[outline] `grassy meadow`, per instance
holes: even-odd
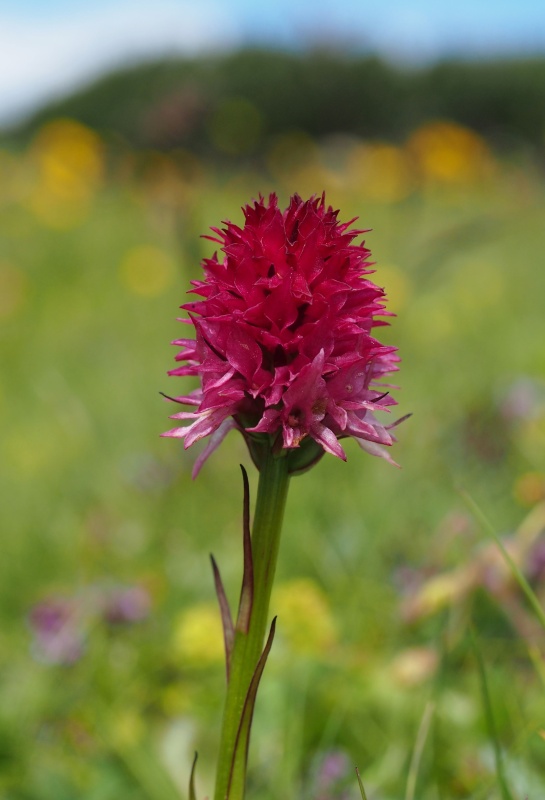
[[[399,427],[394,455],[399,470],[347,443],[348,463],[326,455],[314,470],[292,480],[273,604],[278,633],[256,706],[248,796],[256,800],[354,800],[359,794],[353,766],[360,768],[368,800],[537,800],[545,795],[545,632],[486,527],[495,531],[538,597],[545,598],[545,268],[545,185],[535,162],[526,156],[498,159],[473,132],[450,123],[429,123],[398,145],[338,137],[319,143],[299,134],[282,135],[272,142],[262,167],[214,166],[186,151],[135,151],[68,119],[46,123],[27,146],[0,152],[0,264],[2,556],[0,560],[0,797],[9,800],[169,800],[184,796],[193,752],[199,752],[197,789],[201,798],[211,793],[224,685],[223,649],[209,558],[214,552],[231,599],[236,600],[241,572],[241,462],[247,466],[254,495],[257,477],[240,438],[232,432],[193,483],[190,471],[199,446],[184,452],[178,442],[159,438],[173,409],[158,393],[181,393],[187,384],[166,375],[176,352],[168,343],[183,333],[176,317],[191,278],[214,246],[199,236],[224,219],[242,220],[240,207],[261,192],[277,191],[284,205],[294,191],[305,197],[323,191],[344,221],[357,216],[377,264],[374,281],[386,287],[395,319],[378,334],[400,348],[399,413],[414,415]]]

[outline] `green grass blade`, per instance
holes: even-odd
[[[432,718],[435,708],[435,703],[429,700],[424,710],[412,755],[407,780],[405,800],[414,800],[417,780],[419,767],[423,751],[428,734]]]
[[[502,795],[502,800],[514,800],[506,781],[502,753],[494,719],[492,704],[489,690],[484,662],[477,640],[477,639],[472,629],[470,633],[472,647],[477,660],[480,681],[487,728],[489,737],[493,745],[497,779]]]
[[[461,490],[461,494],[477,519],[495,543],[512,572],[516,580],[527,599],[544,630],[545,630],[545,613],[539,601],[525,577],[506,549],[497,533],[488,519],[476,502],[466,490]]]
[[[356,767],[355,770],[361,795],[362,799],[363,800],[367,800],[367,799],[365,791],[358,767]]]

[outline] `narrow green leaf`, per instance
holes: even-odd
[[[236,629],[244,633],[248,633],[253,605],[254,587],[254,578],[253,559],[250,526],[250,500],[249,483],[247,473],[244,467],[240,465],[242,473],[244,490],[243,511],[243,551],[244,561],[242,585],[239,606],[236,625]]]
[[[199,753],[195,752],[193,761],[190,775],[189,788],[189,800],[196,800],[195,783],[195,775],[196,765],[198,758],[198,754]]]
[[[363,800],[367,800],[366,794],[365,791],[358,767],[356,765],[355,770],[362,799]]]
[[[266,662],[271,649],[275,634],[276,616],[272,621],[269,634],[263,651],[253,674],[245,700],[236,739],[231,762],[227,798],[229,798],[236,771],[240,773],[237,777],[244,781],[246,763],[247,763],[251,726],[257,693]]]
[[[216,593],[218,599],[223,630],[226,665],[227,682],[229,681],[230,671],[231,656],[234,644],[234,627],[228,601],[226,595],[220,573],[214,557],[210,555],[214,578]]]
[[[484,661],[474,632],[471,628],[470,633],[472,646],[477,660],[487,727],[489,736],[493,745],[495,761],[497,781],[501,790],[502,800],[513,800],[513,797],[507,785],[504,768],[502,753],[494,719],[492,703],[489,691]]]

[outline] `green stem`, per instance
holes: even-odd
[[[240,800],[244,797],[246,770],[246,760],[250,734],[250,720],[243,721],[246,700],[257,665],[263,651],[264,641],[268,621],[269,605],[276,567],[282,523],[289,483],[287,458],[274,456],[269,449],[261,465],[256,506],[252,532],[253,571],[254,585],[252,609],[248,631],[236,629],[230,667],[230,673],[225,704],[216,781],[215,800]]]

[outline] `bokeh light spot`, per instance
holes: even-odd
[[[453,122],[436,121],[423,125],[412,134],[407,143],[407,150],[414,160],[417,169],[424,183],[435,182],[447,184],[472,184],[490,175],[493,170],[493,159],[485,140],[475,132]]]
[[[282,622],[279,634],[289,647],[296,652],[312,655],[320,655],[327,651],[336,642],[336,631],[335,624],[326,595],[317,584],[309,579],[296,579],[278,586],[274,591],[274,608]]]
[[[154,297],[163,293],[173,282],[176,272],[174,261],[168,253],[152,245],[141,245],[130,249],[125,255],[120,266],[120,275],[123,283],[131,292],[144,297]]]
[[[356,145],[348,157],[346,166],[347,177],[351,184],[355,184],[363,196],[372,200],[386,203],[390,203],[402,200],[411,192],[414,186],[414,181],[409,162],[405,153],[402,149],[393,145],[379,142],[373,143]]]
[[[524,473],[517,478],[513,486],[513,496],[519,504],[525,507],[530,507],[545,499],[545,475],[541,473],[532,471]]]
[[[433,677],[438,667],[439,659],[437,652],[432,647],[410,647],[399,652],[391,663],[390,669],[392,677],[397,684],[405,688],[412,688],[420,685]]]
[[[186,610],[179,616],[173,635],[173,648],[175,653],[183,662],[196,666],[215,664],[222,662],[224,658],[223,635],[219,613],[215,604],[201,603]]]
[[[34,171],[34,179],[25,201],[26,205],[41,223],[48,227],[63,229],[79,225],[88,213],[90,204],[102,181],[104,169],[103,144],[98,134],[78,122],[67,119],[59,119],[48,123],[37,133],[29,152],[29,159]]]

